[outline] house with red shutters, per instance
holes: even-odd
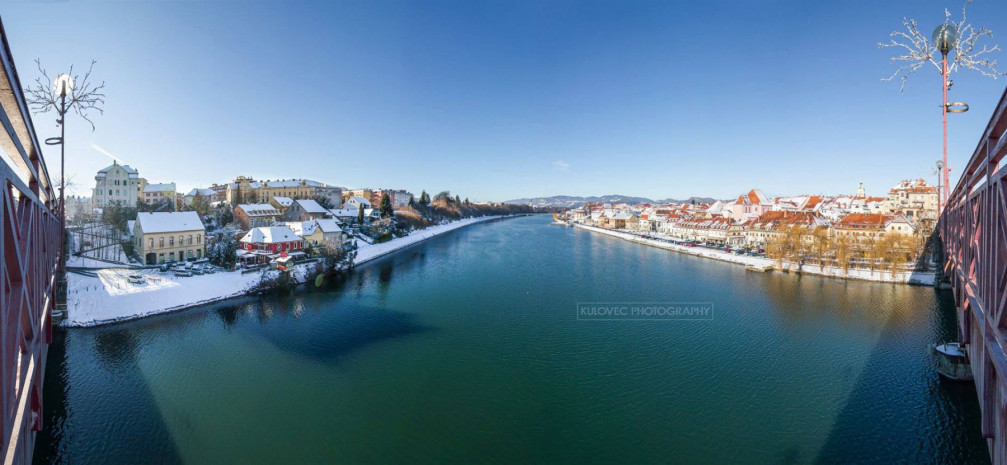
[[[304,240],[289,227],[285,225],[277,225],[279,226],[261,227],[253,228],[239,240],[239,259],[247,263],[266,263],[291,253],[301,252],[304,247]]]

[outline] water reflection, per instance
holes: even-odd
[[[239,308],[236,306],[223,306],[223,307],[216,309],[215,312],[226,327],[230,329],[234,324],[237,320]]]

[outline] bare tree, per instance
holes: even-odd
[[[998,45],[989,43],[993,38],[993,32],[983,27],[977,28],[967,21],[966,8],[974,0],[967,0],[962,8],[962,16],[960,21],[952,20],[950,11],[945,10],[945,24],[954,28],[958,38],[954,60],[948,66],[948,75],[960,69],[969,69],[995,79],[1001,75],[997,61],[990,56],[1000,50]],[[904,31],[893,31],[888,42],[880,42],[878,47],[899,49],[903,54],[891,58],[890,61],[897,66],[896,70],[882,81],[888,82],[901,75],[901,93],[909,76],[929,63],[933,65],[940,72],[942,67],[937,58],[941,57],[936,45],[932,43],[926,34],[920,31],[917,23],[914,19],[903,18]]]
[[[89,123],[93,131],[95,127],[89,115],[93,110],[102,115],[105,95],[103,91],[106,83],[94,84],[91,80],[91,74],[96,61],[92,61],[87,71],[83,76],[74,73],[74,67],[71,65],[68,75],[73,79],[73,86],[67,97],[65,112],[72,111]],[[29,107],[34,114],[43,113],[53,110],[61,111],[62,98],[60,92],[53,84],[53,80],[41,65],[39,59],[35,60],[40,75],[36,77],[35,82],[26,89]],[[56,123],[61,124],[66,115],[61,113]]]

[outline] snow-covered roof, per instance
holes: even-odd
[[[269,204],[239,204],[237,207],[242,209],[248,216],[276,216],[281,214],[276,208]]]
[[[128,165],[119,165],[114,162],[113,165],[110,165],[98,171],[97,174],[98,177],[103,177],[115,167],[118,166],[121,168],[132,177],[138,174],[137,170],[133,168]]]
[[[354,208],[355,209],[347,208],[341,209],[333,209],[329,210],[329,213],[336,217],[356,217],[358,214],[358,210]]]
[[[325,184],[315,181],[304,179],[292,179],[288,180],[262,181],[255,183],[263,187],[275,188],[280,187],[299,187],[303,185],[305,186],[318,187],[324,187]]]
[[[311,213],[327,213],[327,210],[319,204],[313,199],[300,199],[293,201],[300,205],[306,212]]]
[[[192,211],[187,212],[142,212],[137,214],[137,223],[140,230],[145,234],[171,232],[184,231],[203,230],[204,226],[197,213]]]
[[[293,201],[294,200],[289,197],[277,196],[274,196],[273,199],[276,203],[283,207],[288,207],[292,205]]]
[[[287,222],[283,223],[292,230],[296,234],[300,236],[309,236],[314,233],[318,226],[312,219],[308,221],[303,221]]]
[[[338,220],[333,218],[331,219],[318,219],[314,220],[323,233],[340,232],[342,231],[341,222]]]
[[[348,198],[346,202],[350,202],[352,201],[366,206],[370,206],[372,204],[369,200],[359,196],[353,196]]]
[[[144,192],[172,192],[176,190],[175,183],[161,183],[159,184],[146,184],[144,188]]]
[[[213,189],[204,189],[194,188],[185,195],[195,197],[197,194],[207,197],[214,195],[215,193]]]
[[[297,241],[301,239],[290,227],[283,225],[281,226],[261,227],[253,228],[239,241],[245,243],[275,243]]]

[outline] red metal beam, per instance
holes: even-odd
[[[997,105],[973,155],[966,164],[941,216],[938,230],[945,248],[948,272],[956,301],[960,342],[967,344],[982,412],[982,429],[994,464],[1007,464],[1007,194],[1007,167],[999,166],[1007,155],[1007,138],[1003,137],[1007,127],[1007,89]]]
[[[42,385],[48,345],[51,341],[51,312],[56,297],[57,267],[60,251],[61,230],[57,214],[61,206],[57,204],[12,59],[5,31],[0,22],[0,128],[0,145],[9,149],[10,158],[0,161],[0,283],[0,418],[2,422],[3,460],[5,464],[31,464],[35,435],[42,427]]]

